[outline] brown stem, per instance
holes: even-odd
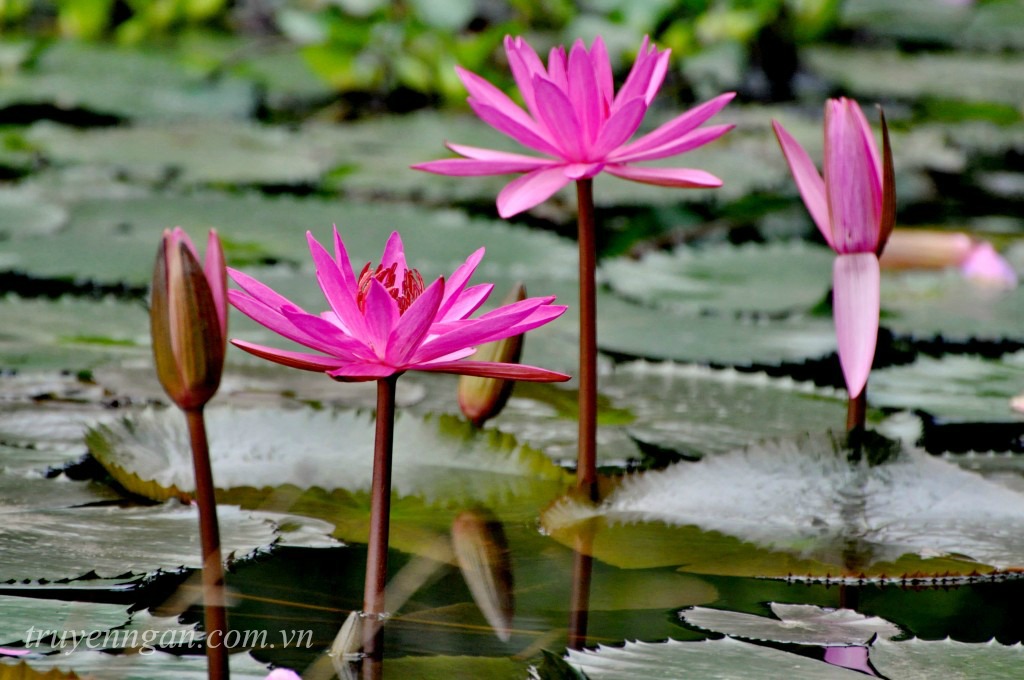
[[[227,680],[229,676],[228,657],[224,642],[227,631],[227,617],[224,602],[224,578],[215,495],[206,430],[202,405],[185,411],[191,442],[196,488],[195,497],[199,512],[200,536],[203,563],[202,582],[204,609],[204,620],[207,642],[208,674],[209,680]]]
[[[385,589],[387,578],[387,568],[391,490],[391,476],[395,407],[395,394],[397,374],[386,378],[378,380],[375,446],[371,494],[371,511],[364,595],[363,612],[366,618],[363,623],[363,653],[371,660],[380,660],[383,656],[383,639],[382,618],[385,613]]]
[[[866,398],[867,386],[865,385],[858,396],[849,398],[848,402],[847,423],[847,431],[849,434],[864,431],[866,422]]]
[[[593,537],[589,527],[575,537],[569,624],[568,633],[568,648],[576,650],[583,649],[586,645],[593,560],[591,554]]]
[[[596,308],[596,250],[594,209],[592,179],[582,179],[576,181],[578,208],[580,349],[579,366],[579,417],[577,487],[586,491],[593,501],[597,499],[596,450],[597,402],[597,331]]]

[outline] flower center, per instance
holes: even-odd
[[[417,269],[407,269],[399,282],[396,274],[397,262],[385,269],[382,263],[375,270],[371,270],[371,263],[366,263],[359,276],[358,283],[357,304],[360,310],[365,313],[365,306],[371,280],[375,279],[383,285],[394,300],[398,303],[399,313],[403,314],[421,293],[425,288],[424,281]]]

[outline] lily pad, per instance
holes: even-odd
[[[796,574],[862,578],[870,576],[966,574],[995,568],[1012,569],[1024,564],[1024,546],[1010,529],[1024,512],[1023,495],[919,451],[905,449],[889,460],[871,466],[867,461],[849,462],[847,452],[835,446],[828,438],[819,436],[759,446],[629,478],[598,507],[565,500],[546,511],[543,524],[559,541],[568,542],[589,519],[598,520],[594,542],[594,555],[613,564],[631,567],[677,564],[686,571],[773,576]],[[657,549],[640,547],[653,539],[666,543]],[[674,544],[667,543],[673,527],[678,536]]]
[[[205,655],[177,655],[160,652],[149,654],[130,654],[114,655],[98,651],[85,651],[68,655],[60,654],[31,660],[28,666],[38,669],[49,669],[72,670],[83,678],[98,673],[106,680],[205,680],[208,676],[208,665]],[[269,671],[266,664],[257,661],[247,653],[239,653],[228,656],[231,677],[255,680],[265,680]]]
[[[105,577],[201,567],[201,558],[196,539],[198,532],[198,517],[196,509],[173,501],[161,506],[129,508],[109,507],[50,508],[27,511],[7,510],[4,514],[4,530],[0,535],[0,549],[5,557],[0,569],[0,581],[69,579],[89,575]],[[325,522],[292,516],[241,510],[237,507],[221,505],[218,510],[224,559],[239,559],[275,545],[307,545],[313,547],[329,547],[338,544],[328,537],[332,528]]]
[[[772,603],[770,605],[774,619],[756,615],[701,607],[694,607],[680,613],[680,618],[689,625],[739,638],[757,641],[771,641],[789,644],[822,645],[866,645],[876,636],[889,639],[903,634],[898,626],[879,617],[868,617],[850,609],[825,609],[812,605]]]
[[[225,407],[207,409],[207,421],[215,480],[219,488],[295,486],[303,490],[314,486],[327,490],[368,491],[371,482],[375,420],[369,415],[350,411],[243,409]],[[543,486],[565,482],[566,474],[538,452],[516,444],[511,437],[494,432],[478,433],[467,423],[448,417],[424,420],[400,415],[396,420],[392,488],[398,496],[417,496],[444,504],[494,501],[529,490],[539,482]],[[148,410],[122,421],[93,429],[86,438],[94,455],[125,487],[158,499],[193,491],[194,484],[184,419],[174,410]]]
[[[209,80],[204,72],[191,72],[171,53],[153,50],[126,49],[115,47],[61,40],[52,42],[30,66],[25,66],[4,79],[4,86],[0,91],[0,110],[19,105],[48,105],[64,111],[80,111],[94,116],[109,117],[108,124],[120,118],[179,120],[183,118],[241,118],[250,115],[256,103],[251,83],[228,76]]]
[[[1010,400],[1020,392],[1024,383],[1024,350],[995,359],[969,355],[946,356],[939,359],[921,356],[913,364],[889,367],[872,373],[869,401],[874,405],[887,408],[914,409],[924,411],[943,421],[1006,422],[1024,423],[1024,414],[1011,408]]]
[[[40,640],[43,636],[42,631],[107,630],[123,626],[131,617],[124,605],[101,603],[85,603],[8,595],[0,595],[0,604],[3,608],[4,616],[0,625],[0,644],[25,643],[36,652],[39,648],[32,643],[40,644],[45,652],[50,650],[49,640]]]

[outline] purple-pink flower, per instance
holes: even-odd
[[[550,50],[547,67],[523,38],[506,36],[505,47],[512,73],[526,106],[526,111],[485,79],[458,67],[458,74],[470,94],[468,102],[478,116],[491,126],[544,156],[537,157],[449,143],[448,147],[463,158],[439,160],[412,166],[417,169],[444,175],[467,176],[526,173],[505,186],[497,198],[498,213],[505,218],[536,206],[572,181],[593,177],[603,171],[628,180],[657,185],[690,188],[721,187],[721,180],[702,170],[681,168],[639,167],[633,163],[655,160],[683,153],[713,141],[731,129],[733,125],[700,126],[719,111],[734,97],[734,93],[726,93],[698,106],[630,143],[667,73],[670,50],[659,50],[645,39],[624,85],[615,93],[611,66],[604,42],[598,36],[589,49],[578,39],[567,54],[561,45]]]
[[[567,308],[552,304],[554,297],[529,298],[471,318],[491,293],[492,283],[466,287],[485,251],[480,247],[446,281],[442,276],[427,286],[419,272],[407,266],[401,237],[396,233],[391,234],[377,267],[367,264],[357,276],[339,234],[334,228],[334,257],[307,232],[307,236],[319,283],[329,310],[311,314],[250,276],[229,268],[230,276],[243,290],[229,290],[230,303],[260,324],[316,353],[282,350],[233,339],[233,344],[248,352],[286,366],[325,373],[340,381],[365,381],[381,379],[410,370],[438,372],[530,381],[564,381],[569,377],[561,373],[519,364],[466,360],[480,344],[521,334],[559,317]]]
[[[774,130],[808,211],[830,247],[837,253],[833,274],[833,310],[841,366],[850,396],[858,397],[866,384],[875,353],[880,313],[880,276],[878,259],[894,226],[895,218],[894,172],[886,125],[882,118],[883,154],[879,154],[871,129],[858,104],[850,98],[829,99],[825,106],[824,177],[820,174],[804,149],[777,121],[773,121]]]

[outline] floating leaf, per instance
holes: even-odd
[[[594,542],[594,556],[620,566],[633,567],[675,564],[690,572],[774,576],[799,575],[936,577],[998,568],[1011,569],[1024,565],[1024,545],[1011,529],[1024,515],[1024,496],[917,450],[906,450],[879,464],[848,461],[848,453],[824,437],[808,437],[751,448],[629,478],[597,508],[563,500],[545,512],[544,525],[558,541],[569,544],[583,520],[598,521]]]
[[[680,616],[687,624],[718,633],[749,640],[811,645],[866,645],[876,636],[883,638],[892,638],[902,634],[899,627],[879,617],[868,617],[850,609],[829,609],[810,605],[773,603],[769,603],[775,619],[750,614],[700,607],[695,607],[681,612]]]
[[[201,567],[201,560],[196,541],[198,518],[195,508],[172,502],[161,506],[129,508],[109,507],[84,507],[65,509],[33,509],[29,512],[4,512],[4,529],[0,536],[0,552],[5,556],[0,568],[0,581],[75,578],[88,574],[104,577]],[[221,547],[226,559],[241,558],[274,545],[308,545],[312,547],[325,547],[337,545],[328,535],[332,528],[325,522],[293,516],[242,510],[236,507],[221,505],[218,509],[221,533]]]
[[[870,647],[870,657],[875,667],[886,677],[904,680],[930,680],[937,677],[947,680],[969,680],[983,677],[987,680],[1010,680],[1018,675],[1024,656],[1024,647],[1020,643],[1008,646],[1000,644],[995,640],[985,643],[968,644],[949,640],[927,641],[916,639],[894,642],[887,640],[878,640]]]
[[[946,356],[939,359],[921,356],[912,364],[888,367],[872,373],[869,401],[874,405],[887,408],[914,409],[924,411],[943,421],[1009,422],[1024,423],[1024,414],[1011,408],[1010,400],[1019,393],[1024,385],[1024,350],[994,360],[976,356]]]
[[[34,651],[50,652],[50,640],[41,640],[44,631],[78,631],[107,630],[123,626],[131,617],[124,605],[91,602],[87,603],[8,595],[0,595],[0,604],[5,614],[0,623],[0,644],[24,643]]]
[[[149,654],[130,654],[114,655],[97,651],[80,651],[69,655],[60,654],[32,660],[29,664],[32,668],[71,669],[81,677],[94,677],[106,680],[205,680],[208,676],[208,663],[205,655],[177,655],[161,652]],[[230,677],[254,680],[265,680],[269,671],[266,664],[257,661],[247,653],[229,654]]]

